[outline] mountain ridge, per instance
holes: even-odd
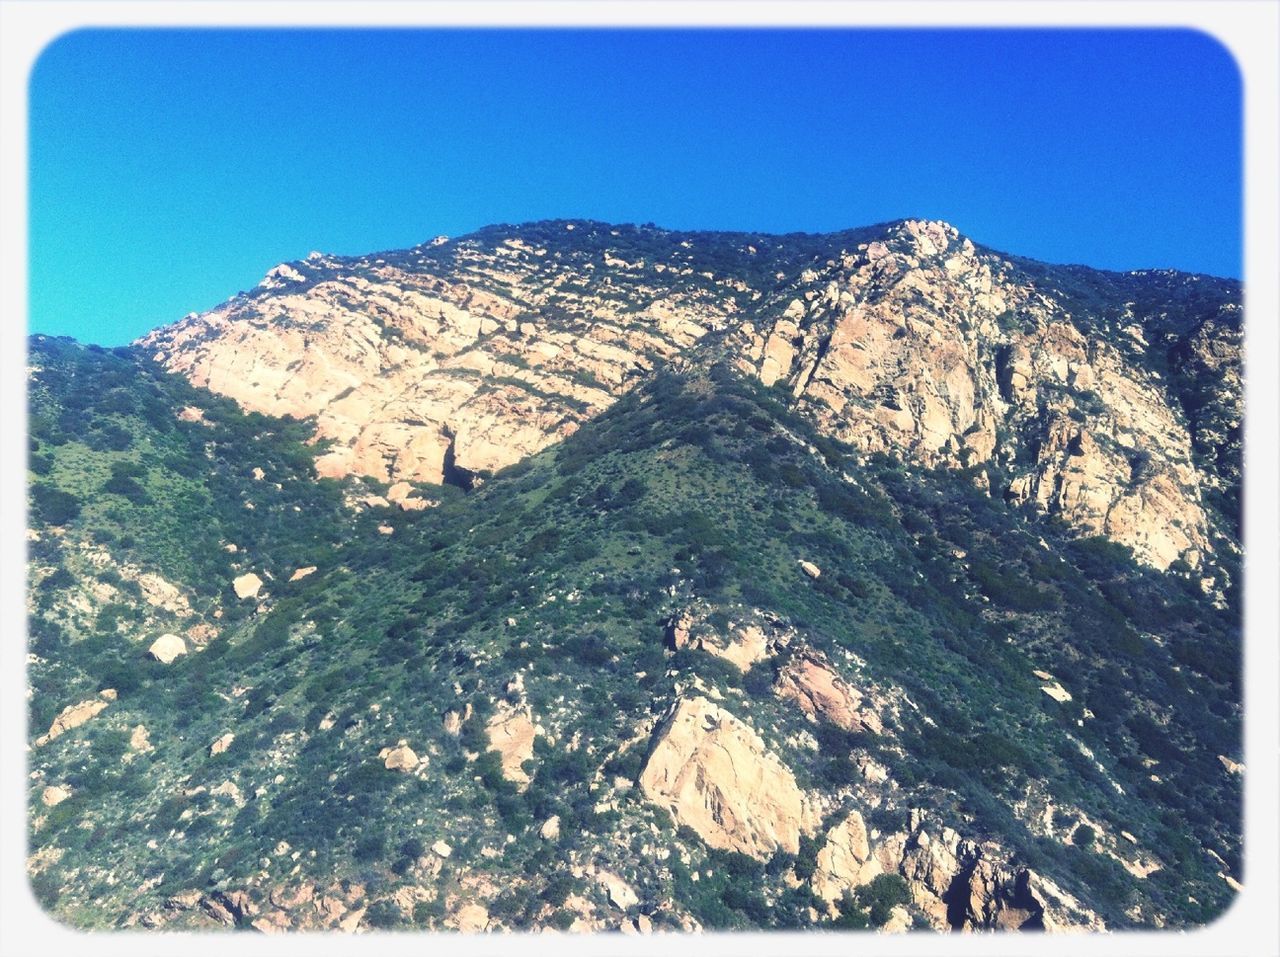
[[[1160,382],[1167,360],[1144,369],[1154,349],[1140,331],[1152,316],[1094,316],[1108,300],[1091,287],[1139,283],[1137,305],[1167,312],[1191,276],[1103,273],[1070,267],[1040,267],[1043,276],[1025,276],[1030,261],[985,253],[945,223],[905,220],[833,234],[692,233],[556,219],[517,227],[492,226],[452,241],[440,239],[397,253],[330,259],[321,256],[275,267],[256,291],[138,340],[168,367],[261,412],[318,416],[317,438],[334,442],[321,472],[440,481],[444,457],[476,476],[563,437],[661,363],[685,354],[708,362],[728,354],[770,384],[786,377],[800,401],[839,408],[825,423],[862,443],[931,461],[1012,461],[1029,445],[1049,449],[1029,471],[1008,478],[1000,491],[1123,543],[1160,568],[1180,558],[1199,566],[1225,523],[1202,509],[1201,493],[1218,478],[1198,474],[1192,447],[1206,441],[1166,414],[1182,400]],[[1212,419],[1239,456],[1238,286],[1217,281],[1186,294],[1200,330],[1210,318],[1221,325],[1203,351],[1234,351],[1235,380],[1218,397]],[[817,357],[840,324],[859,323],[854,348],[879,331],[881,355],[867,361],[850,351],[810,390],[791,340]],[[1069,446],[1083,442],[1099,410],[1101,431],[1119,435],[1126,449],[1091,450],[1082,463],[1070,463]],[[494,397],[486,401],[459,379],[478,373]],[[1096,390],[1122,380],[1126,392],[1100,400]],[[1013,428],[1013,442],[999,443],[996,429]],[[913,311],[923,321],[904,324],[896,318]],[[1179,345],[1194,330],[1172,332]]]

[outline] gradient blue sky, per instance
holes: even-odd
[[[72,32],[44,51],[31,80],[31,329],[114,346],[253,286],[274,264],[318,250],[350,254],[411,246],[440,233],[457,235],[489,223],[576,216],[686,228],[819,232],[910,216],[945,218],[978,242],[1036,258],[1111,268],[1170,267],[1237,277],[1241,268],[1241,122],[1239,77],[1228,53],[1202,34],[1160,31],[149,31]]]

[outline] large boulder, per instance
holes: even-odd
[[[237,598],[242,599],[253,598],[257,596],[263,584],[263,580],[255,573],[250,572],[234,578],[233,587]]]
[[[389,770],[399,770],[407,772],[413,771],[420,764],[420,757],[402,740],[397,746],[383,748],[379,753],[379,758],[383,759],[385,768]]]
[[[148,655],[152,658],[166,665],[170,664],[179,657],[186,654],[188,650],[185,641],[179,636],[170,633],[161,635],[149,646]]]
[[[669,810],[678,824],[690,827],[711,847],[743,853],[763,861],[779,849],[796,854],[800,836],[812,829],[811,813],[791,771],[767,749],[761,738],[746,724],[702,696],[681,700],[657,732],[657,742],[639,778],[640,789],[649,800]]]

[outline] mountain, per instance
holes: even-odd
[[[573,220],[501,227],[358,259],[318,255],[274,268],[257,288],[115,351],[37,336],[30,343],[31,882],[44,907],[74,926],[648,930],[752,927],[1115,928],[1201,925],[1228,907],[1240,879],[1240,287],[1231,281],[1164,271],[1117,274],[1037,263],[979,247],[946,224],[908,221],[830,235],[687,233]]]

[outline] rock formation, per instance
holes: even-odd
[[[945,223],[913,220],[826,238],[826,254],[800,269],[784,256],[767,284],[760,279],[759,252],[742,238],[723,233],[706,249],[675,234],[589,224],[531,224],[531,235],[557,231],[553,249],[521,239],[521,228],[495,228],[458,240],[375,257],[315,257],[277,267],[255,290],[144,337],[139,344],[165,367],[254,411],[316,419],[316,438],[332,443],[318,467],[325,476],[364,475],[401,486],[403,480],[467,485],[570,434],[667,360],[728,361],[787,392],[824,431],[869,452],[886,451],[930,466],[985,467],[983,482],[1008,474],[991,492],[1065,518],[1084,534],[1106,534],[1160,569],[1179,558],[1197,566],[1213,547],[1211,521],[1201,502],[1205,486],[1219,486],[1239,439],[1239,314],[1224,306],[1192,329],[1165,330],[1158,310],[1101,320],[1019,261],[979,248]],[[589,242],[641,243],[654,259],[588,252]],[[1149,358],[1156,333],[1175,364],[1176,381],[1166,381]],[[715,270],[688,266],[719,245]],[[400,493],[401,508],[427,507],[428,501]]]
[[[486,726],[490,750],[498,752],[504,777],[523,788],[532,780],[522,764],[533,756],[534,742],[537,732],[528,707],[513,707],[502,701]]]
[[[639,780],[641,791],[651,801],[669,810],[677,823],[691,827],[708,845],[764,859],[779,849],[795,854],[801,834],[812,829],[811,813],[791,771],[767,749],[758,735],[748,726],[704,697],[682,699],[660,728]]]
[[[152,658],[166,665],[170,664],[180,656],[187,654],[187,647],[182,638],[173,634],[164,634],[157,638],[150,646],[147,654]]]

